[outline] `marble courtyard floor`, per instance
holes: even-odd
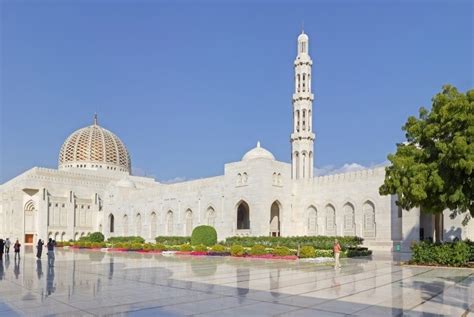
[[[344,259],[342,269],[336,271],[331,267],[296,261],[184,256],[167,257],[160,255],[132,253],[106,253],[98,251],[70,250],[57,250],[55,268],[48,269],[46,257],[37,262],[32,253],[27,252],[16,264],[12,255],[0,265],[0,316],[46,315],[85,316],[111,315],[156,316],[202,315],[209,316],[339,316],[348,315],[371,316],[461,316],[474,308],[474,270],[400,266],[389,253],[376,254],[374,259]]]

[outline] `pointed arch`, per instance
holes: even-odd
[[[157,236],[157,216],[156,212],[152,211],[150,215],[150,238],[153,239]]]
[[[270,236],[280,236],[280,217],[281,203],[277,200],[275,200],[272,204],[270,208],[270,219],[269,223],[270,227]]]
[[[170,210],[167,212],[166,219],[166,232],[168,236],[172,236],[174,231],[173,229],[174,225],[173,218],[173,212],[174,211]]]
[[[214,207],[213,206],[209,206],[206,211],[206,219],[207,225],[214,227],[215,227],[216,212]]]
[[[376,234],[375,210],[375,205],[369,200],[368,200],[364,202],[363,207],[363,215],[364,219],[363,226],[363,236],[366,238],[375,238]]]
[[[346,202],[343,207],[344,223],[344,235],[347,236],[355,236],[355,209],[353,204],[349,202]]]
[[[243,200],[241,200],[237,205],[236,212],[237,210],[237,229],[239,230],[243,230],[250,229],[250,210],[249,206],[247,202]]]
[[[114,216],[111,212],[108,217],[108,223],[109,233],[114,233],[115,231],[115,221]]]
[[[187,209],[185,213],[185,235],[187,236],[191,236],[193,228],[193,213],[191,209]]]
[[[128,216],[126,213],[123,217],[122,223],[123,225],[123,234],[124,236],[128,236]]]
[[[326,205],[325,210],[326,215],[325,216],[325,234],[328,236],[335,236],[336,234],[336,225],[335,216],[336,214],[335,207],[331,204],[330,203]]]
[[[140,213],[138,212],[135,217],[135,223],[136,231],[135,229],[136,235],[137,236],[141,236],[142,228],[142,218]]]
[[[310,236],[314,236],[318,234],[317,214],[317,210],[315,206],[312,205],[308,207],[307,212],[307,235]]]
[[[33,200],[30,200],[26,202],[24,206],[24,211],[31,211],[31,212],[35,211],[35,206]]]

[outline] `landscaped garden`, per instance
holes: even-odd
[[[427,242],[423,241],[415,243],[411,246],[412,254],[412,259],[407,263],[411,264],[437,266],[469,267],[474,267],[474,242],[467,240],[466,241],[462,241],[438,243]]]
[[[142,237],[133,236],[125,237],[111,237],[106,241],[101,233],[97,232],[76,241],[56,243],[58,247],[65,247],[85,249],[92,249],[108,251],[125,252],[161,253],[165,255],[221,256],[248,257],[253,258],[294,260],[300,258],[333,258],[332,246],[336,237],[342,248],[341,257],[369,256],[373,252],[361,246],[364,239],[357,237],[338,237],[315,236],[293,237],[230,237],[218,243],[215,228],[208,226],[199,226],[194,229],[191,237],[161,236],[156,237],[155,243],[146,243]]]

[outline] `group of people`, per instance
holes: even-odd
[[[4,253],[5,253],[8,255],[9,255],[11,244],[11,242],[9,238],[6,238],[6,240],[4,240],[0,238],[0,261],[2,261]],[[21,244],[20,244],[18,239],[17,239],[13,246],[14,251],[15,255],[15,260],[18,256],[18,260],[20,257],[20,252]]]
[[[54,250],[56,243],[51,237],[46,245],[48,258],[48,266],[54,266],[55,257]],[[2,261],[4,253],[7,255],[9,255],[11,244],[9,237],[4,240],[0,238],[0,261]],[[44,241],[38,238],[36,257],[37,259],[41,259],[42,254],[44,245]],[[14,251],[15,255],[15,260],[20,258],[20,253],[21,245],[18,239],[17,239],[13,246]]]

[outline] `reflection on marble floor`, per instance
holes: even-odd
[[[191,257],[183,256],[167,257],[155,254],[123,253],[106,253],[98,251],[58,250],[54,267],[48,267],[46,257],[39,261],[27,250],[20,260],[15,261],[12,256],[4,258],[0,265],[0,316],[42,315],[91,316],[109,315],[158,316],[201,315],[214,316],[341,316],[346,315],[369,316],[428,316],[433,315],[460,316],[474,306],[474,270],[464,269],[444,269],[400,266],[390,254],[377,254],[374,259],[350,259],[343,261],[343,269],[335,270],[331,267],[296,261],[253,260],[224,257]]]

